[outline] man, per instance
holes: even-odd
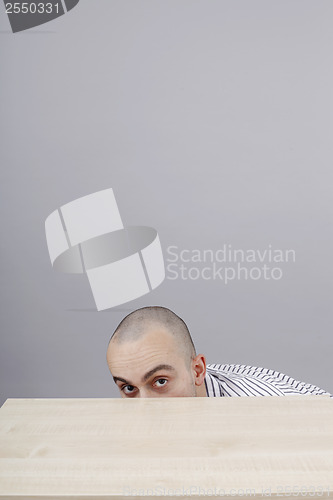
[[[212,364],[207,366],[204,354],[197,354],[189,331],[184,321],[169,309],[157,306],[140,308],[126,316],[117,327],[110,340],[107,350],[107,361],[110,371],[122,397],[213,397],[236,396],[275,396],[298,395],[328,395],[332,397],[329,393],[313,385],[304,383],[276,371],[253,366],[226,364],[220,365]]]

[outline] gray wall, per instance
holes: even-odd
[[[206,355],[207,363],[241,363],[272,368],[333,392],[332,367],[332,96],[333,5],[332,1],[286,0],[229,0],[82,0],[74,10],[50,23],[13,35],[2,3],[0,7],[1,75],[1,288],[0,405],[8,398],[81,397],[119,397],[105,362],[106,345],[115,327],[130,310],[156,303],[172,308],[187,322],[198,350]],[[228,243],[236,248],[273,248],[295,249],[296,261],[284,264],[281,280],[236,280],[226,285],[220,280],[166,280],[155,291],[120,307],[97,313],[86,277],[56,273],[50,266],[43,225],[48,214],[66,202],[112,186],[125,225],[149,225],[158,230],[164,251],[172,244],[184,249],[217,249]]]

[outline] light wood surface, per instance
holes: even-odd
[[[333,497],[333,399],[326,396],[262,397],[107,399],[8,399],[0,409],[0,499],[61,500],[67,499],[84,500],[118,500],[145,497],[149,500],[163,496],[171,499],[189,497],[196,499],[206,497],[263,499],[270,496],[282,498],[288,497],[304,499]]]

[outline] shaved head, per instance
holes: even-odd
[[[124,318],[117,327],[109,341],[109,346],[114,343],[118,345],[127,342],[134,342],[141,339],[149,332],[157,328],[169,333],[173,338],[177,346],[179,353],[184,359],[186,365],[189,369],[192,361],[196,356],[196,351],[189,331],[184,321],[172,311],[167,308],[159,306],[149,306],[134,311]]]

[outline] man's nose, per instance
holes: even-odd
[[[147,389],[143,388],[142,387],[139,391],[139,397],[142,398],[149,398],[158,397],[158,394],[155,395],[152,391],[148,391]]]
[[[139,391],[139,397],[142,398],[146,398],[151,397],[151,396],[146,389],[142,388]]]

